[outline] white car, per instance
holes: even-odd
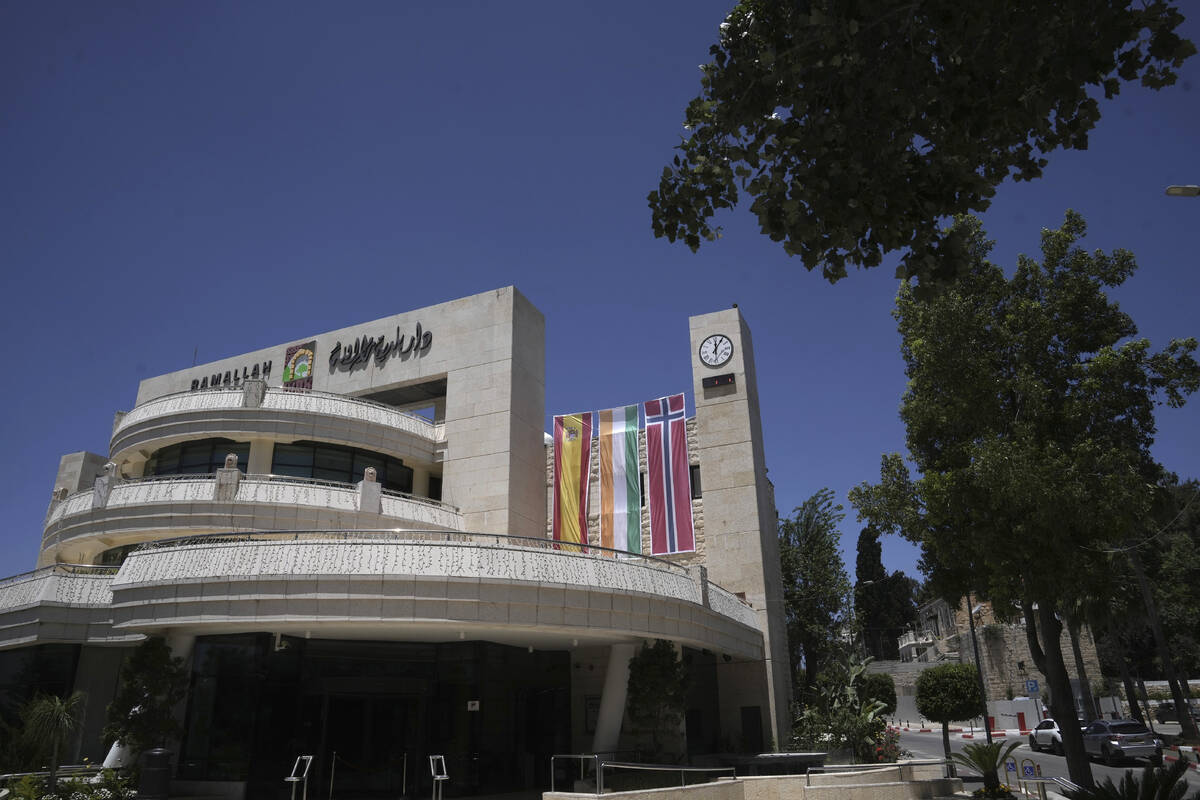
[[[1048,750],[1060,756],[1064,753],[1060,729],[1056,721],[1048,718],[1039,723],[1029,734],[1029,746],[1033,751]],[[1076,723],[1082,728],[1082,720]]]

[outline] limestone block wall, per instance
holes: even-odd
[[[1044,694],[1048,687],[1047,677],[1037,669],[1029,650],[1024,624],[980,623],[977,615],[976,631],[988,700],[1004,700],[1026,695],[1025,682],[1032,678],[1039,682],[1039,695]],[[1086,673],[1094,693],[1099,687],[1101,672],[1095,642],[1090,630],[1084,627],[1080,635],[1080,647]],[[1068,673],[1073,681],[1079,678],[1075,665],[1069,633],[1064,629],[1059,641]],[[965,663],[975,663],[975,657],[969,634],[960,635],[960,652]]]
[[[598,438],[592,438],[589,484],[588,540],[590,544],[599,546],[600,542],[599,449]],[[692,499],[692,510],[696,544],[695,552],[665,556],[671,561],[687,565],[705,563],[704,511],[703,498]],[[546,538],[553,538],[553,500],[554,448],[552,444],[545,444],[545,462]],[[697,429],[695,417],[688,419],[686,427],[690,465],[699,465]],[[643,497],[642,516],[642,553],[651,554],[650,524],[647,501]],[[642,474],[647,463],[645,432],[640,430],[638,436],[639,461]],[[703,489],[703,466],[701,465],[701,483]]]

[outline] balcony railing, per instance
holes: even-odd
[[[444,441],[444,425],[432,422],[424,417],[371,401],[325,392],[284,390],[277,388],[267,388],[259,406],[246,406],[246,391],[240,388],[175,393],[149,400],[126,413],[115,426],[112,437],[114,442],[125,432],[138,425],[157,419],[174,415],[210,411],[269,410],[308,413],[356,420],[400,430],[434,441]]]
[[[194,514],[204,513],[203,503],[219,504],[221,509],[241,506],[252,515],[255,504],[322,509],[338,512],[374,514],[366,519],[378,522],[380,517],[397,520],[416,527],[462,529],[461,511],[456,507],[439,501],[395,491],[382,490],[377,511],[364,507],[358,485],[318,479],[266,474],[240,475],[233,494],[218,499],[220,489],[213,473],[154,477],[118,483],[111,488],[98,506],[96,489],[77,492],[54,504],[47,515],[44,528],[43,547],[87,533],[90,515],[105,510],[114,518],[129,515],[134,527],[164,527],[160,518],[144,519],[145,511],[134,511],[140,507],[171,504],[188,504]],[[186,528],[191,515],[183,513],[174,524]],[[255,524],[248,527],[261,528],[267,525]]]

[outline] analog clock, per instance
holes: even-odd
[[[728,362],[732,355],[733,347],[731,340],[727,336],[720,334],[713,334],[704,339],[699,348],[699,355],[702,362],[706,365],[713,367],[718,367]]]

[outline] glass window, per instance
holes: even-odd
[[[295,466],[312,468],[313,462],[313,449],[311,445],[291,444],[276,444],[273,449],[272,472],[279,472],[278,466]]]
[[[181,443],[157,450],[147,461],[143,474],[147,477],[170,475],[197,474],[210,474],[223,467],[226,455],[232,453],[238,456],[238,468],[244,473],[248,462],[250,446],[248,442],[239,443],[226,438],[212,438]]]
[[[413,470],[403,464],[402,460],[386,457],[376,453],[338,445],[307,441],[275,445],[271,471],[275,474],[353,484],[362,480],[366,467],[375,467],[382,488],[411,494],[413,483]]]

